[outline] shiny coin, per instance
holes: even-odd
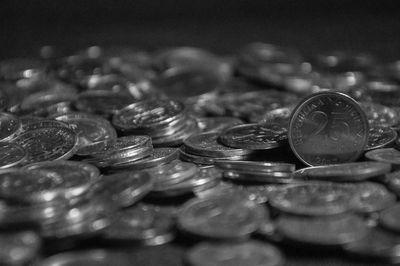
[[[303,243],[317,245],[330,246],[341,245],[359,240],[366,236],[368,232],[368,229],[362,218],[351,214],[346,215],[319,217],[284,216],[279,217],[277,223],[278,231],[283,235],[285,239],[297,242],[298,243]]]
[[[357,257],[370,260],[372,258],[394,263],[398,263],[400,260],[400,254],[399,250],[400,244],[400,237],[396,234],[394,234],[389,231],[384,230],[377,228],[373,228],[366,236],[358,240],[344,245],[343,247],[346,252]]]
[[[181,160],[198,164],[205,165],[213,165],[216,160],[243,160],[247,159],[247,155],[237,156],[232,156],[220,158],[207,157],[203,156],[195,155],[187,152],[184,146],[181,146],[179,150]]]
[[[21,133],[23,133],[27,131],[32,130],[43,128],[53,128],[51,127],[58,128],[69,128],[68,124],[63,122],[50,119],[46,119],[30,116],[26,116],[21,118],[21,122],[22,126],[21,127]]]
[[[400,216],[400,204],[397,204],[387,209],[382,211],[380,214],[380,218],[379,220],[380,224],[386,228],[396,232],[400,232],[400,226],[399,222]]]
[[[186,149],[186,152],[192,153],[196,155],[204,156],[209,157],[217,157],[221,158],[225,157],[240,156],[250,154],[252,150],[234,148],[230,148],[218,143],[219,134],[215,133],[203,133],[198,135],[194,135],[184,140],[184,145]]]
[[[290,118],[292,113],[295,106],[291,105],[287,107],[285,107],[279,108],[267,111],[267,112],[260,117],[255,118],[256,121],[253,122],[258,123],[265,126],[269,126],[275,124],[287,129],[289,128]]]
[[[243,121],[237,118],[231,117],[198,117],[200,118],[196,118],[196,120],[198,124],[198,126],[202,132],[221,132],[226,129],[243,123]]]
[[[96,149],[100,151],[105,148],[104,146],[106,141],[115,141],[117,135],[115,130],[108,121],[99,116],[83,113],[68,113],[55,118],[56,120],[65,122],[72,126],[75,131],[78,135],[79,141],[79,148],[76,154],[81,155],[86,155],[89,149],[94,154]]]
[[[371,178],[380,176],[390,172],[391,168],[391,164],[380,162],[356,162],[354,163],[335,164],[333,165],[321,166],[304,168],[296,171],[295,176],[298,178],[303,178],[321,180],[337,182],[347,182],[362,181]]]
[[[224,171],[223,176],[227,179],[237,181],[246,182],[269,183],[282,184],[293,183],[297,180],[293,180],[293,176],[292,173],[282,172],[272,172],[268,173],[264,172],[249,172],[234,170],[235,171],[230,170],[228,171]]]
[[[288,172],[293,173],[295,169],[295,165],[294,164],[286,163],[264,162],[250,161],[238,161],[220,160],[216,160],[215,165],[223,169],[228,169],[246,171],[246,170],[250,171],[259,172]]]
[[[352,198],[353,192],[351,189],[340,184],[325,182],[312,182],[308,183],[287,186],[271,194],[270,200],[269,202],[271,206],[283,212],[299,215],[320,216],[330,215],[342,213],[348,211],[350,207],[349,205]]]
[[[0,261],[2,265],[25,265],[33,260],[38,254],[40,247],[41,243],[41,239],[35,232],[31,231],[21,231],[19,232],[4,232],[0,233]]]
[[[3,169],[12,167],[17,165],[24,161],[26,157],[26,153],[24,149],[19,145],[15,143],[0,143],[0,169]]]
[[[397,138],[397,132],[393,129],[389,127],[385,126],[380,126],[376,125],[372,124],[374,125],[370,125],[368,137],[368,142],[366,147],[366,151],[381,148],[388,147],[392,146],[395,142]]]
[[[395,166],[400,165],[400,151],[397,150],[393,148],[384,148],[380,149],[376,149],[365,153],[365,157],[371,160],[381,162],[393,164]]]
[[[233,196],[221,196],[202,199],[193,199],[184,204],[181,209],[178,216],[178,224],[181,230],[200,236],[210,238],[224,239],[243,238],[247,237],[258,228],[266,214],[263,206],[259,205],[252,201]]]
[[[240,148],[254,150],[261,150],[275,148],[281,146],[287,138],[287,129],[282,127],[278,125],[268,125],[263,126],[258,124],[246,124],[242,125],[235,126],[226,130],[220,135],[219,139],[221,143],[227,146],[235,148]]]
[[[98,193],[105,193],[109,194],[112,201],[119,207],[127,207],[133,204],[150,192],[153,186],[153,179],[148,173],[144,172],[122,172],[117,174],[102,176],[100,181],[101,191],[103,191]]]
[[[6,113],[0,113],[0,141],[7,141],[13,138],[13,137],[18,130],[20,130],[21,125],[20,120],[16,116]]]
[[[52,160],[68,159],[74,154],[77,148],[78,140],[77,135],[70,128],[54,127],[45,127],[27,131],[19,135],[14,141],[22,147],[27,153],[27,157],[26,162],[29,163]]]
[[[365,113],[369,122],[372,123],[380,125],[384,127],[390,126],[394,126],[400,122],[400,117],[398,113],[392,108],[386,106],[371,102],[360,102],[361,107]]]
[[[182,114],[184,110],[184,105],[179,102],[171,100],[149,100],[132,104],[124,108],[113,117],[112,122],[115,127],[120,130],[126,132],[134,130],[140,130],[157,127],[164,126],[169,123],[178,119]]]
[[[298,105],[294,111],[290,122],[289,141],[291,147],[295,154],[300,160],[309,165],[320,165],[342,163],[354,161],[360,157],[364,150],[368,140],[368,123],[364,113],[356,101],[344,94],[333,92],[321,92],[310,96],[305,99]]]
[[[249,242],[237,243],[202,243],[197,245],[190,250],[187,255],[187,259],[190,265],[195,266],[212,266],[210,265],[227,266],[231,265],[240,266],[280,266],[284,264],[284,258],[277,248],[269,244],[256,241],[247,241]]]
[[[103,236],[108,240],[131,241],[137,241],[149,245],[160,245],[170,241],[174,238],[173,225],[174,227],[173,217],[170,213],[162,210],[162,209],[149,205],[138,204],[137,206],[127,209],[122,210],[118,212],[116,221],[104,231]]]

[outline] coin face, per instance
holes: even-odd
[[[6,113],[2,113],[1,111],[0,116],[0,141],[6,141],[12,138],[15,133],[20,129],[21,125],[20,120],[16,116]]]
[[[390,163],[394,165],[399,165],[400,163],[400,151],[397,150],[393,148],[383,148],[381,149],[377,149],[370,151],[368,151],[365,155],[365,157],[371,160],[388,163]]]
[[[398,135],[396,131],[388,126],[370,125],[368,136],[368,142],[365,149],[368,151],[369,150],[380,148],[388,147],[392,145],[393,145],[396,140]]]
[[[267,125],[263,126],[258,124],[247,124],[235,126],[224,131],[218,139],[225,145],[230,147],[248,149],[255,150],[259,150],[275,148],[281,146],[287,138],[287,129],[282,127],[278,125]]]
[[[69,159],[74,153],[78,146],[78,141],[77,136],[74,131],[68,128],[57,127],[45,127],[27,131],[18,136],[14,141],[26,151],[27,155],[26,162],[29,163],[51,160]]]
[[[265,215],[265,211],[263,207],[252,201],[230,195],[230,196],[223,196],[201,199],[193,199],[184,204],[178,215],[178,225],[185,231],[197,235],[209,238],[226,239],[243,238],[247,237],[258,228]]]
[[[350,162],[358,159],[365,149],[368,139],[368,123],[365,115],[355,100],[344,94],[335,92],[321,92],[312,95],[303,100],[295,109],[290,120],[289,137],[289,143],[296,156],[303,162],[309,165],[321,165]]]
[[[22,162],[26,157],[26,153],[24,149],[19,145],[15,143],[0,143],[0,169],[3,169],[15,166]]]
[[[50,257],[44,260],[39,264],[42,266],[75,266],[79,265],[92,266],[102,266],[117,265],[123,263],[124,259],[120,256],[116,256],[115,254],[111,254],[105,250],[85,250],[87,251],[82,251],[66,252],[57,254]]]
[[[194,266],[208,266],[212,265],[227,266],[233,265],[238,266],[278,266],[283,265],[284,261],[283,256],[277,248],[269,244],[256,241],[249,241],[241,243],[202,243],[197,245],[190,250],[187,255],[187,258],[190,264]]]
[[[396,200],[396,196],[392,193],[384,186],[380,184],[371,182],[359,182],[361,183],[349,184],[349,185],[354,187],[354,192],[353,197],[351,201],[352,208],[355,212],[364,213],[370,213],[380,211],[385,209],[395,204]]]

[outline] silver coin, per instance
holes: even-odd
[[[363,152],[367,143],[368,137],[368,123],[364,113],[356,101],[346,95],[341,93],[327,91],[314,94],[306,98],[297,106],[292,115],[290,123],[289,136],[289,143],[296,156],[304,163],[311,166],[351,162],[359,158]]]
[[[319,216],[325,216],[347,212],[350,208],[350,204],[353,194],[353,190],[340,184],[334,183],[324,182],[312,182],[287,186],[271,194],[270,200],[269,202],[271,206],[285,213],[289,213],[298,215]]]
[[[287,128],[284,128],[278,125],[267,125],[263,126],[258,124],[243,124],[245,125],[240,125],[227,129],[220,135],[219,139],[221,142],[223,144],[230,147],[247,149],[254,150],[260,150],[276,148],[283,145],[283,143],[287,138]]]
[[[348,185],[354,187],[354,192],[353,197],[350,203],[351,207],[355,212],[364,213],[370,213],[380,211],[385,209],[395,204],[396,200],[396,196],[390,192],[382,185],[377,183],[369,182],[362,182]]]
[[[234,170],[234,171],[230,170],[228,171],[224,171],[223,176],[227,179],[236,181],[247,182],[266,183],[279,184],[283,184],[294,183],[297,181],[293,179],[293,175],[291,173],[283,172],[272,172],[268,173],[264,172],[250,172],[252,173],[247,172]]]
[[[253,151],[245,149],[230,148],[218,143],[219,134],[213,133],[203,133],[198,135],[194,135],[184,140],[184,145],[187,152],[197,155],[209,157],[216,157],[221,158],[225,157],[240,156],[249,154]]]
[[[380,176],[390,172],[391,168],[391,164],[380,162],[355,162],[353,163],[336,164],[332,165],[311,167],[301,169],[295,172],[295,176],[298,178],[303,178],[321,180],[336,182],[347,182],[362,181],[371,178]]]
[[[386,106],[371,102],[360,102],[360,105],[363,110],[366,114],[368,121],[375,123],[384,127],[393,126],[400,122],[400,117],[398,113],[392,108]]]
[[[295,169],[295,165],[294,164],[286,163],[268,162],[252,161],[241,161],[219,160],[215,160],[215,165],[223,169],[229,169],[243,171],[249,170],[247,171],[262,172],[288,172],[293,173]]]
[[[226,129],[236,125],[243,124],[243,121],[237,118],[231,117],[198,117],[200,118],[196,118],[196,120],[198,124],[198,126],[202,132],[221,132]]]
[[[239,266],[280,266],[284,264],[284,258],[280,251],[275,247],[270,244],[256,241],[253,240],[241,243],[202,243],[195,246],[187,253],[187,259],[191,266],[209,266],[213,265],[224,266],[232,265]]]
[[[11,114],[1,112],[0,115],[0,141],[7,141],[13,138],[14,135],[19,131],[21,127],[21,123],[19,119],[15,116]]]
[[[221,196],[202,199],[194,199],[187,202],[183,205],[178,215],[178,224],[181,229],[187,232],[204,237],[218,239],[229,239],[246,238],[258,228],[266,214],[264,207],[252,201],[233,196]]]
[[[73,156],[78,146],[78,139],[76,134],[69,128],[45,127],[27,131],[17,137],[14,142],[21,146],[27,153],[26,163],[30,163],[51,160],[67,159]]]
[[[377,149],[369,151],[365,153],[365,157],[371,160],[380,162],[389,163],[393,165],[394,166],[400,165],[400,151],[397,150],[393,148],[384,148],[380,149]]]
[[[384,181],[387,187],[392,191],[398,196],[400,195],[400,171],[395,171],[385,175]]]
[[[153,153],[153,148],[150,146],[145,146],[147,147],[132,149],[133,150],[124,151],[120,153],[115,153],[110,156],[106,158],[98,159],[99,158],[89,159],[84,159],[85,162],[92,163],[101,168],[105,168],[109,167],[111,169],[115,167],[118,168],[122,165],[126,166],[126,165],[147,157]]]
[[[24,161],[26,157],[26,153],[24,149],[19,145],[15,143],[0,143],[0,169],[4,169],[16,166]]]
[[[45,259],[38,264],[38,266],[76,266],[80,265],[93,266],[97,265],[98,266],[103,266],[118,265],[123,262],[123,257],[114,255],[112,256],[107,250],[97,250],[75,251],[66,252],[54,255]]]
[[[391,207],[384,210],[380,213],[380,217],[379,221],[380,225],[381,225],[388,229],[396,232],[400,232],[400,226],[398,222],[400,218],[400,204],[396,204]]]
[[[277,229],[284,237],[286,239],[300,243],[327,246],[333,246],[347,244],[361,239],[365,237],[369,230],[363,220],[358,216],[351,214],[344,214],[337,216],[315,217],[287,216],[282,216],[278,218],[277,225]]]
[[[83,154],[83,155],[87,154],[88,149],[92,150],[94,154],[96,148],[100,150],[104,148],[101,144],[108,140],[112,141],[116,139],[117,135],[115,130],[108,121],[99,116],[89,114],[85,113],[68,113],[55,118],[56,120],[65,122],[71,125],[75,131],[78,135],[79,139],[79,145],[80,147],[77,152],[78,155]]]
[[[398,136],[397,132],[393,129],[389,127],[385,126],[371,125],[370,123],[370,126],[368,136],[368,142],[365,149],[367,151],[369,150],[381,148],[388,147],[392,146],[395,142]]]
[[[245,156],[232,156],[220,158],[207,157],[203,156],[195,155],[187,152],[184,146],[181,146],[179,150],[181,160],[198,164],[203,165],[213,165],[216,160],[244,160],[248,158],[244,155]]]
[[[64,128],[69,128],[69,126],[67,123],[50,119],[45,119],[31,116],[21,117],[21,130],[20,134],[21,134],[27,131],[32,130],[43,128],[54,128],[52,127],[59,128],[57,127]]]

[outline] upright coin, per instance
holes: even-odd
[[[11,114],[5,113],[0,113],[0,141],[6,141],[11,139],[20,128],[21,126],[20,120],[15,116]]]
[[[257,124],[246,124],[242,125],[235,126],[224,131],[219,138],[222,144],[230,147],[237,148],[249,149],[254,150],[261,150],[275,148],[281,146],[287,138],[287,129],[278,125],[265,125],[265,126]]]
[[[72,157],[78,146],[78,141],[76,133],[72,129],[68,128],[45,127],[27,131],[19,135],[14,141],[22,147],[24,148],[27,153],[27,157],[26,162],[29,163],[52,160],[68,159],[68,158]]]
[[[329,92],[327,91],[314,94],[304,99],[295,109],[291,118],[289,130],[289,143],[296,156],[302,161],[309,165],[322,165],[349,162],[354,161],[360,157],[366,147],[368,139],[368,123],[365,114],[356,101],[344,94],[336,92]]]
[[[247,241],[249,242],[237,243],[203,243],[197,245],[188,252],[187,257],[188,262],[193,266],[212,266],[210,265],[227,266],[231,265],[240,266],[281,266],[284,262],[283,256],[277,248],[269,244],[255,241]]]
[[[24,149],[19,145],[15,143],[0,143],[0,169],[3,169],[15,166],[22,162],[26,157],[26,153]]]

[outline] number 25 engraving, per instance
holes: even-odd
[[[310,116],[310,120],[317,125],[311,134],[313,136],[319,135],[323,135],[333,141],[338,141],[345,136],[350,135],[350,127],[346,120],[346,114],[338,112],[331,112],[332,117],[331,120],[325,112],[319,111],[314,111]]]

